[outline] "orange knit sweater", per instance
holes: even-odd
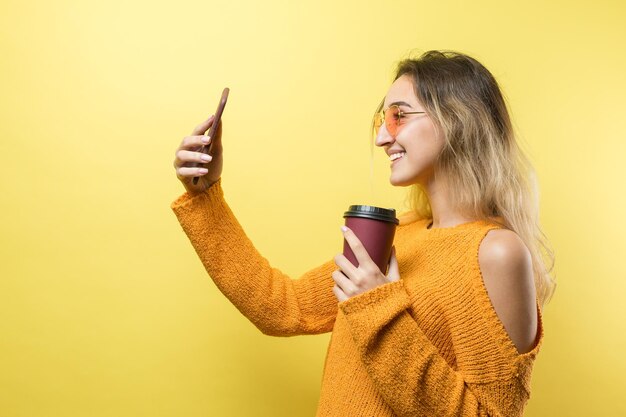
[[[185,193],[172,202],[171,207],[208,273],[222,293],[264,334],[275,336],[291,336],[332,332],[324,367],[320,397],[316,416],[354,417],[359,416],[521,416],[529,398],[532,367],[543,340],[543,325],[541,311],[538,303],[538,333],[533,351],[520,355],[492,306],[481,276],[478,260],[478,248],[487,231],[499,227],[495,224],[482,220],[447,228],[427,229],[429,221],[416,219],[408,215],[401,216],[394,240],[401,279],[378,287],[339,303],[332,291],[334,284],[331,273],[338,268],[332,259],[302,275],[299,279],[292,279],[271,265],[254,247],[225,201],[219,180],[205,192],[194,195]]]

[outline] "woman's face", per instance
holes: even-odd
[[[391,170],[390,183],[395,186],[408,186],[418,182],[426,186],[432,179],[434,171],[434,163],[444,144],[443,138],[437,135],[433,122],[427,114],[409,114],[400,119],[400,125],[395,137],[391,137],[384,124],[379,131],[375,144],[384,149],[388,156],[398,152],[406,152],[405,155],[391,163]],[[384,111],[393,103],[399,104],[401,110],[407,112],[425,111],[424,107],[419,102],[415,95],[411,76],[405,74],[398,78],[391,86],[384,100]]]

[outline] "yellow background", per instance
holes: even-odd
[[[405,189],[389,185],[389,162],[378,147],[374,157],[374,182],[370,183],[369,125],[373,111],[389,86],[397,60],[437,47],[469,53],[487,66],[501,83],[524,147],[536,166],[541,188],[541,222],[556,251],[558,290],[545,311],[546,339],[533,374],[533,392],[525,416],[617,416],[626,414],[626,326],[624,235],[626,155],[625,7],[622,1],[386,1],[186,1],[3,1],[0,16],[2,75],[0,83],[1,136],[0,367],[0,417],[87,416],[313,416],[316,407],[329,335],[275,339],[261,334],[224,298],[207,275],[169,207],[183,191],[172,166],[175,149],[194,126],[214,112],[223,87],[232,89],[224,117],[225,166],[222,180],[226,198],[257,248],[274,266],[295,277],[340,252],[342,215],[350,204],[375,204],[402,209]]]

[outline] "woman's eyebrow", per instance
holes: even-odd
[[[397,101],[390,103],[389,106],[394,105],[403,105],[407,106],[412,109],[412,106],[409,104],[403,101]]]

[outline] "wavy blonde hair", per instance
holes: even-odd
[[[475,59],[459,52],[431,50],[414,59],[410,58],[402,60],[397,64],[394,81],[404,74],[411,75],[416,96],[437,128],[442,130],[445,144],[435,163],[435,173],[446,178],[446,185],[455,192],[450,195],[452,207],[459,207],[462,213],[470,218],[487,219],[515,232],[525,243],[531,253],[537,296],[542,308],[552,297],[557,286],[553,272],[554,253],[539,224],[539,202],[538,187],[534,168],[525,154],[518,145],[505,100],[493,75]],[[427,218],[432,219],[432,212],[428,196],[421,184],[412,184],[407,197],[412,214],[419,219]],[[380,113],[384,103],[384,97],[375,113]]]

